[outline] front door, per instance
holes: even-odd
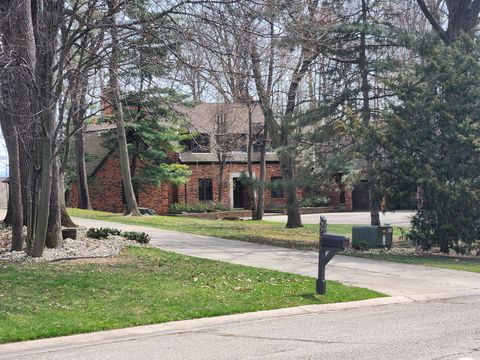
[[[233,178],[233,202],[234,208],[244,208],[244,190],[243,185],[240,178]]]
[[[356,211],[369,211],[370,209],[369,191],[366,183],[362,182],[362,183],[355,187],[352,194],[353,210]]]

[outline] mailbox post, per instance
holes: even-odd
[[[349,238],[345,236],[338,235],[334,235],[326,233],[327,229],[327,221],[324,216],[320,216],[320,231],[319,252],[318,273],[318,277],[316,283],[316,292],[323,295],[326,291],[325,268],[328,263],[334,256],[338,252],[344,251],[348,247],[349,243]]]

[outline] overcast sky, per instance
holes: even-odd
[[[0,177],[3,177],[8,176],[8,156],[3,136],[3,135],[0,131]]]

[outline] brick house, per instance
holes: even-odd
[[[248,188],[241,183],[242,175],[247,173],[247,146],[249,119],[255,132],[263,128],[263,114],[258,105],[250,109],[246,106],[234,104],[203,103],[192,108],[180,107],[176,110],[181,112],[186,120],[186,128],[197,136],[185,143],[185,152],[170,155],[174,161],[188,166],[191,172],[190,180],[185,184],[179,186],[163,183],[157,187],[150,186],[141,189],[137,195],[138,206],[154,209],[159,214],[167,213],[169,204],[176,203],[196,204],[204,202],[217,202],[220,189],[220,167],[223,166],[222,206],[228,209],[244,209],[249,207],[251,195]],[[104,132],[116,129],[114,124],[89,125],[86,130],[87,173],[89,174],[89,189],[92,209],[120,213],[125,211],[125,203],[118,155],[115,149],[109,150],[102,146]],[[266,181],[272,184],[281,180],[281,170],[276,152],[266,152]],[[286,206],[283,190],[280,186],[272,186],[265,191],[265,208],[281,208]],[[348,188],[330,193],[331,207],[353,210],[352,197],[353,193]],[[252,157],[254,177],[260,177],[260,154],[258,146],[254,143]],[[77,191],[75,183],[70,192],[70,206],[75,207],[77,203]]]

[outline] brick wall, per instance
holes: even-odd
[[[114,153],[105,159],[94,176],[89,177],[89,192],[91,204],[94,210],[105,211],[119,213],[124,213],[126,209],[123,200],[123,194],[120,164],[117,154]],[[72,187],[70,198],[70,206],[76,207],[78,203],[77,189],[76,184]]]
[[[178,186],[178,199],[179,203],[196,204],[200,203],[199,196],[198,179],[212,179],[213,199],[215,203],[218,199],[220,185],[219,168],[217,164],[211,164],[199,163],[197,164],[190,164],[189,167],[192,174],[187,184]],[[230,208],[232,200],[230,190],[231,183],[230,182],[231,176],[238,177],[242,171],[247,172],[247,168],[246,164],[235,163],[225,165],[223,180],[222,203],[225,208]],[[285,206],[285,199],[272,199],[270,189],[266,187],[265,196],[265,207],[278,206]],[[281,170],[279,164],[267,164],[266,173],[266,180],[269,181],[271,177],[277,177],[281,176]],[[260,168],[259,164],[253,164],[253,170],[257,179],[260,174]],[[249,199],[248,189],[245,189],[244,195],[245,205],[248,206],[248,197]]]
[[[192,175],[187,184],[175,186],[165,183],[158,187],[150,186],[143,189],[138,195],[138,202],[140,207],[152,208],[159,214],[165,214],[168,210],[168,205],[175,201],[182,203],[199,204],[198,179],[212,179],[213,195],[213,201],[217,202],[219,189],[219,172],[217,164],[189,164]],[[114,153],[103,162],[95,174],[89,180],[89,189],[92,207],[95,210],[123,213],[126,209],[123,200],[122,183],[118,156]],[[232,173],[236,178],[243,171],[247,171],[246,164],[227,164],[225,168],[223,193],[222,202],[225,208],[230,208],[231,203],[230,192],[230,180]],[[270,189],[266,187],[265,196],[265,207],[285,207],[285,199],[272,199]],[[281,171],[278,164],[267,164],[266,178],[268,182],[271,177],[281,177]],[[76,185],[73,185],[70,196],[70,207],[77,207],[78,201]],[[248,189],[244,191],[244,204],[247,208],[250,195]],[[254,164],[253,169],[258,179],[260,173],[259,164]]]
[[[171,202],[171,195],[173,191],[173,185],[166,183],[162,183],[159,187],[150,186],[145,188],[138,196],[139,206],[153,209],[159,214],[164,214],[168,212],[168,207]]]
[[[333,191],[329,194],[330,200],[331,198],[330,205],[330,206],[334,208],[343,207],[348,211],[353,211],[353,205],[352,198],[353,190],[349,188],[345,188],[345,200],[344,204],[340,204],[340,189],[337,191]]]
[[[167,213],[169,204],[174,202],[187,203],[192,205],[200,203],[198,191],[198,179],[212,179],[213,195],[213,201],[217,202],[219,187],[219,169],[217,164],[198,163],[189,165],[192,174],[187,184],[175,186],[165,183],[158,187],[151,186],[143,189],[138,196],[139,207],[153,208],[159,215]],[[93,177],[89,178],[89,187],[92,209],[120,213],[125,212],[125,205],[123,201],[123,190],[118,156],[114,153],[105,159]],[[222,202],[225,208],[230,208],[231,204],[230,181],[232,174],[236,177],[243,171],[247,171],[246,164],[226,164],[225,170]],[[285,206],[285,198],[278,199],[272,198],[270,188],[266,187],[265,192],[265,208],[280,208]],[[267,165],[266,180],[270,181],[271,177],[281,177],[281,172],[279,164],[271,163]],[[345,191],[345,210],[352,211],[352,192],[348,187]],[[70,206],[77,207],[77,190],[74,184],[70,194]],[[330,194],[332,207],[339,207],[340,193],[335,191]],[[244,205],[248,208],[250,195],[248,189],[244,191]],[[255,177],[259,177],[260,169],[259,164],[253,164]],[[298,189],[298,197],[302,198],[302,190]]]
[[[117,213],[123,213],[127,210],[124,201],[120,164],[118,154],[114,153],[107,157],[100,166],[95,175],[89,178],[89,191],[92,208],[95,210],[112,212]],[[157,213],[162,214],[167,213],[172,186],[170,184],[163,184],[158,187],[150,186],[143,189],[138,195],[138,206],[154,209]],[[76,207],[78,203],[77,189],[76,184],[72,187],[70,198],[70,207]]]

